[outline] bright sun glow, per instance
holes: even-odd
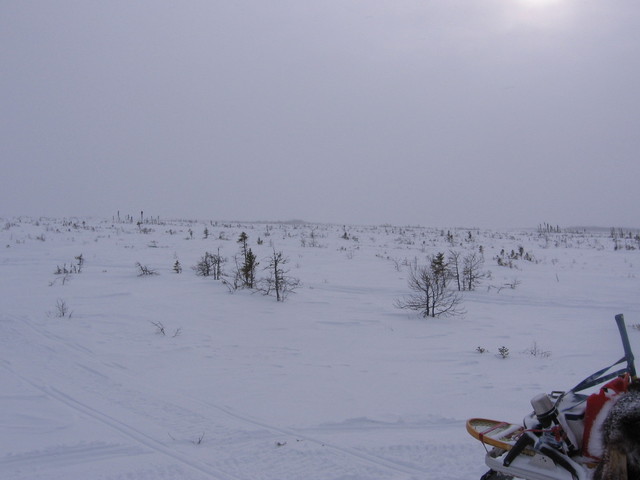
[[[528,6],[535,7],[542,7],[549,6],[555,4],[560,3],[560,0],[518,0],[519,2]]]
[[[521,24],[545,28],[561,28],[565,27],[570,23],[571,13],[570,2],[559,0],[515,0],[511,5],[515,9],[511,10],[512,19]]]

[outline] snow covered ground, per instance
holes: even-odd
[[[624,312],[634,350],[640,352],[640,310],[640,254],[636,240],[621,240],[616,251],[609,231],[540,234],[536,231],[496,231],[407,227],[166,221],[138,225],[109,220],[4,218],[0,226],[0,479],[225,479],[385,480],[394,479],[477,479],[485,471],[483,447],[466,434],[464,423],[468,417],[481,416],[518,422],[530,411],[529,399],[540,392],[570,388],[585,376],[623,356],[613,315]],[[426,319],[394,307],[394,300],[408,293],[406,263],[438,253],[479,251],[482,246],[488,276],[476,291],[464,293],[465,317]],[[260,263],[259,276],[274,248],[289,257],[289,274],[300,279],[303,285],[283,303],[249,290],[231,291],[218,280],[196,276],[192,268],[207,251],[225,256],[229,272],[243,230]],[[497,265],[495,256],[522,247],[534,260],[514,259],[512,268]],[[81,273],[55,275],[56,268],[74,265],[80,253],[85,261]],[[136,262],[157,270],[158,275],[139,277]],[[177,259],[185,269],[179,275],[171,269]],[[496,354],[503,345],[510,351],[505,359]],[[59,317],[62,300],[71,316]],[[164,325],[165,336],[154,323]]]

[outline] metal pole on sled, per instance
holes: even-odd
[[[634,362],[634,356],[630,344],[624,320],[624,314],[617,314],[615,318],[623,345],[629,373],[632,379],[636,381],[636,372]]]

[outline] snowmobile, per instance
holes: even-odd
[[[467,421],[467,431],[475,438],[481,441],[485,449],[485,464],[490,468],[480,480],[509,480],[516,478],[531,480],[591,480],[595,478],[605,478],[602,473],[603,467],[611,455],[607,451],[608,434],[603,434],[603,425],[607,425],[607,418],[619,399],[629,392],[640,390],[634,364],[634,358],[628,338],[623,315],[619,314],[615,318],[624,349],[624,357],[613,364],[594,373],[569,390],[540,394],[530,400],[534,411],[526,415],[521,424],[474,418]],[[640,419],[640,393],[634,398],[628,432],[637,432]],[[633,433],[626,435],[633,437],[630,458],[636,461],[640,458],[640,447],[637,443],[640,435]],[[621,474],[607,474],[617,480],[627,480],[627,457],[623,455]],[[601,384],[600,392],[589,395],[580,392]],[[629,472],[636,472],[631,466]]]

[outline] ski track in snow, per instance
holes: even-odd
[[[416,479],[429,477],[429,470],[420,466],[431,455],[436,455],[446,449],[449,454],[453,453],[451,447],[397,446],[386,449],[355,449],[318,439],[306,433],[274,426],[248,417],[221,406],[184,397],[179,398],[179,406],[162,400],[162,394],[152,392],[149,386],[131,391],[132,385],[124,386],[122,376],[116,383],[108,371],[110,366],[97,364],[89,349],[39,329],[26,319],[3,319],[3,326],[9,321],[13,324],[13,339],[20,335],[19,328],[28,328],[44,340],[38,345],[47,353],[53,354],[47,367],[52,376],[47,376],[49,383],[55,379],[55,370],[64,371],[77,382],[90,387],[83,392],[120,402],[119,407],[156,424],[165,426],[174,435],[195,439],[200,429],[226,445],[232,444],[238,436],[243,440],[236,448],[232,448],[221,460],[198,461],[148,434],[98,410],[49,384],[44,385],[18,373],[5,362],[4,368],[48,397],[107,426],[121,434],[133,443],[129,445],[92,443],[85,445],[58,447],[46,451],[6,456],[0,460],[0,471],[17,472],[27,466],[38,464],[49,467],[68,465],[127,455],[160,454],[187,470],[193,470],[210,478],[222,480],[250,480],[280,478],[307,478],[311,471],[318,478]],[[260,449],[247,449],[246,443],[259,438],[264,454],[256,454]],[[127,388],[125,403],[117,399],[117,391]],[[65,365],[56,365],[56,359],[65,358]],[[398,454],[413,460],[397,461]],[[462,454],[471,450],[465,447],[456,449]],[[186,410],[185,405],[195,405],[194,410]],[[36,348],[25,343],[22,348]],[[211,418],[211,411],[221,414]],[[172,397],[180,396],[173,392]]]
[[[108,444],[100,442],[94,442],[87,444],[81,444],[72,446],[56,447],[52,447],[45,450],[35,451],[15,455],[9,454],[0,460],[0,464],[5,469],[18,469],[26,467],[31,467],[36,464],[40,464],[50,466],[61,466],[74,465],[78,463],[87,463],[99,460],[123,456],[136,455],[141,455],[149,451],[136,446],[127,446],[119,444]]]
[[[155,452],[209,477],[223,480],[240,478],[223,472],[186,457],[139,430],[93,408],[79,400],[59,390],[55,387],[33,380],[22,374],[18,373],[5,362],[4,368],[20,380],[40,391],[48,398],[55,400],[103,424],[134,442],[134,446],[115,445],[108,448],[93,444],[85,447],[69,446],[55,448],[45,453],[37,452],[15,455],[9,455],[0,460],[0,467],[9,475],[16,474],[27,466],[33,466],[34,462],[44,464],[48,467],[72,464],[74,460],[78,461],[80,456],[84,456],[84,462],[107,455],[113,456],[117,453],[131,455]],[[45,351],[56,354],[46,366],[51,376],[46,376],[48,382],[55,381],[55,370],[69,372],[69,366],[78,370],[71,374],[83,384],[97,386],[95,379],[111,380],[109,376],[100,372],[95,368],[89,367],[83,363],[96,363],[88,356],[92,353],[87,348],[78,348],[78,344],[68,343],[36,328],[27,319],[14,319],[12,324],[26,326],[46,339],[56,343],[52,345],[42,344]],[[75,359],[67,365],[56,365],[55,359]],[[13,328],[13,341],[19,334],[18,328]],[[108,396],[111,392],[104,390],[101,394]],[[78,354],[86,355],[88,358],[77,358]],[[22,348],[30,348],[24,342]],[[3,319],[3,327],[7,320]]]

